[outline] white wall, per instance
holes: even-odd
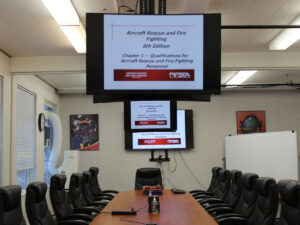
[[[5,55],[1,52],[0,53],[0,76],[2,76],[3,80],[3,105],[2,103],[3,111],[3,119],[2,117],[3,123],[2,131],[3,137],[2,135],[3,151],[3,161],[1,162],[0,171],[2,174],[2,184],[5,185],[9,185],[10,181],[10,147],[11,115],[11,81],[10,62],[10,58]]]
[[[225,92],[220,96],[213,96],[211,103],[203,102],[178,102],[178,109],[192,109],[194,112],[194,149],[190,151],[181,151],[182,155],[189,166],[199,180],[207,187],[209,183],[211,175],[211,166],[223,166],[224,148],[224,137],[229,134],[236,134],[236,111],[259,110],[265,110],[266,114],[266,131],[296,130],[300,133],[300,91],[233,91],[231,92]],[[61,109],[60,113],[63,124],[63,149],[69,149],[69,115],[86,113],[91,114],[95,113],[99,114],[99,119],[100,151],[90,152],[80,152],[79,163],[80,172],[86,170],[91,166],[96,166],[100,167],[102,188],[106,189],[111,188],[119,190],[126,190],[133,189],[134,185],[135,172],[137,168],[151,166],[155,167],[159,164],[149,162],[150,152],[146,151],[142,152],[129,152],[124,149],[123,110],[123,103],[110,103],[92,104],[92,96],[78,95],[63,95],[61,98]],[[163,168],[168,179],[175,185],[180,188],[189,189],[199,188],[200,186],[187,169],[179,153],[175,153],[177,164],[177,170],[172,174],[168,169],[168,164],[163,162]],[[172,170],[175,165],[174,154],[170,154],[171,159],[170,166]],[[166,180],[166,188],[170,188],[173,186]],[[298,146],[300,146],[300,137],[298,137]]]

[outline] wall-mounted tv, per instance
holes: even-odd
[[[221,56],[221,14],[172,15],[128,15],[87,13],[87,54],[86,59],[87,73],[87,94],[100,95],[148,95],[153,96],[162,95],[173,96],[188,95],[199,95],[220,94]]]
[[[154,150],[185,149],[191,149],[194,147],[193,138],[193,114],[192,110],[177,110],[177,130],[173,132],[131,132],[125,131],[125,148],[128,150],[138,151],[141,150]]]
[[[177,102],[168,100],[154,100],[150,101],[124,101],[124,129],[133,132],[158,131],[175,131],[177,128]]]

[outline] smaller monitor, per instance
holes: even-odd
[[[150,101],[124,101],[124,126],[125,130],[132,132],[159,131],[175,131],[177,128],[177,112],[176,114],[177,106],[176,101],[164,100],[154,100]]]

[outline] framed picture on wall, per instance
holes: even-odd
[[[265,111],[238,111],[236,112],[237,128],[237,134],[257,133],[264,132],[266,131],[265,126]]]
[[[79,114],[75,115],[70,115],[70,149],[73,150],[89,151],[92,150],[99,150],[99,141],[98,120],[98,114]]]

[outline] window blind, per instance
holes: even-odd
[[[18,86],[17,91],[17,170],[23,170],[35,168],[36,160],[35,155],[36,157],[36,95],[20,86]]]

